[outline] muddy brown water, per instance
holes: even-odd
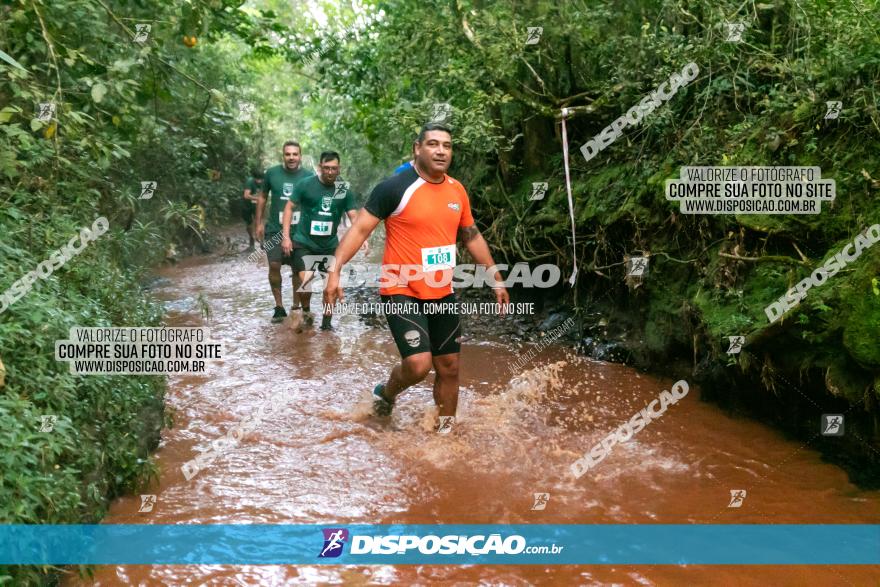
[[[210,363],[205,375],[170,376],[167,405],[174,415],[174,427],[164,430],[157,458],[162,482],[139,492],[158,496],[153,511],[139,514],[139,495],[116,499],[104,523],[208,524],[501,523],[591,524],[616,523],[880,523],[880,492],[859,490],[841,469],[823,462],[816,450],[757,422],[731,417],[711,404],[701,402],[695,386],[686,397],[577,481],[568,473],[572,461],[674,383],[624,366],[584,359],[559,346],[545,348],[513,379],[507,366],[529,347],[465,324],[458,427],[451,437],[438,437],[431,429],[435,417],[429,379],[400,396],[392,423],[383,427],[367,418],[369,391],[399,358],[387,329],[367,325],[354,315],[335,318],[336,332],[310,330],[297,334],[286,324],[270,325],[272,304],[264,267],[240,255],[193,258],[157,272],[162,279],[152,293],[168,305],[168,326],[211,326],[212,336],[225,342],[225,360]],[[431,566],[298,566],[96,566],[94,579],[66,578],[65,585],[247,585],[328,584],[429,585],[880,585],[880,568],[865,566]],[[189,481],[180,466],[264,406],[275,391],[292,400]],[[728,508],[732,489],[748,491],[741,508]],[[534,492],[551,494],[545,510],[533,511]],[[210,324],[206,323],[196,301],[201,293],[211,306]],[[284,268],[284,300],[290,306],[289,268]],[[320,312],[318,296],[312,297],[313,311]]]

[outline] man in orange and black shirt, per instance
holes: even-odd
[[[386,314],[391,332],[402,358],[401,363],[393,368],[386,383],[377,385],[374,391],[374,411],[379,415],[390,415],[396,396],[405,389],[423,380],[433,367],[436,372],[433,393],[440,417],[439,433],[451,432],[457,407],[459,382],[460,320],[457,312],[435,312],[440,304],[455,302],[450,278],[455,265],[457,240],[463,244],[477,263],[491,268],[495,265],[487,244],[474,223],[466,190],[458,181],[446,175],[452,156],[452,138],[450,129],[440,124],[432,123],[423,127],[414,145],[413,167],[385,180],[376,186],[355,222],[335,251],[335,262],[329,273],[323,300],[328,305],[344,298],[339,282],[341,270],[381,221],[385,220],[386,242],[383,260],[382,299],[407,310]],[[502,285],[493,288],[498,304],[509,304],[509,294]],[[494,277],[496,283],[503,282],[502,276],[496,271]],[[413,267],[419,268],[417,272],[408,271]]]

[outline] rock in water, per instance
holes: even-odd
[[[609,342],[596,345],[592,353],[592,358],[603,361],[615,363],[630,363],[632,358],[627,348],[621,343],[617,342]]]
[[[561,324],[565,321],[566,317],[563,313],[552,313],[547,319],[543,321],[539,327],[539,330],[543,332],[547,332],[551,330]]]

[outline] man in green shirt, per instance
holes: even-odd
[[[255,221],[258,197],[263,181],[263,172],[259,169],[253,169],[250,177],[246,180],[243,195],[244,201],[242,205],[242,217],[246,225],[247,232],[249,237],[249,246],[246,252],[254,251]]]
[[[303,180],[296,185],[292,199],[286,203],[283,216],[282,249],[287,254],[293,249],[294,271],[299,272],[300,282],[308,284],[316,265],[320,267],[322,263],[315,258],[319,256],[332,256],[338,244],[337,230],[344,213],[352,223],[357,215],[357,199],[347,182],[340,180],[340,155],[333,151],[321,152],[319,163],[319,175]],[[307,326],[313,323],[310,307],[311,291],[303,291],[298,294],[303,312],[303,321]],[[286,234],[296,207],[301,214],[299,223],[294,232],[292,241]],[[321,330],[330,330],[332,314],[328,308],[323,315]]]
[[[269,263],[269,281],[275,303],[272,323],[280,323],[287,315],[283,307],[282,292],[281,265],[286,264],[293,268],[293,256],[282,254],[280,243],[285,238],[289,238],[289,222],[282,236],[282,218],[285,208],[293,194],[295,185],[302,180],[314,176],[313,172],[301,168],[301,148],[298,142],[290,140],[283,144],[283,164],[272,167],[265,171],[263,185],[258,199],[256,225],[256,235],[258,240],[263,240]],[[297,272],[293,269],[292,280],[294,299],[292,310],[296,310],[296,293],[299,283]],[[271,193],[271,203],[266,217],[266,201]],[[299,218],[294,218],[294,225]]]

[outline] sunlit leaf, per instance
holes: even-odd
[[[100,83],[94,84],[91,89],[91,97],[96,103],[100,103],[107,92],[106,86]]]
[[[14,59],[6,53],[0,50],[0,59],[19,69],[23,71],[28,71],[22,66]]]

